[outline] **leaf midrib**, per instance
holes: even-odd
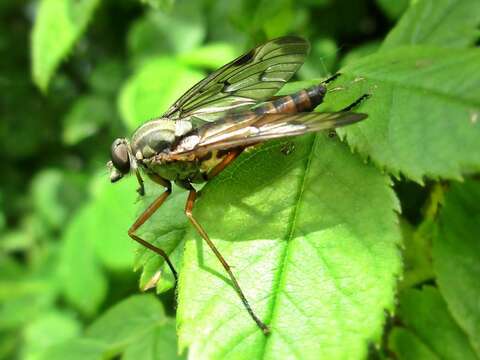
[[[266,324],[270,326],[272,332],[276,330],[271,327],[272,322],[276,317],[278,307],[276,306],[281,288],[283,288],[286,264],[288,258],[290,245],[294,236],[300,206],[305,188],[306,180],[310,169],[314,154],[314,150],[317,143],[317,134],[313,134],[310,145],[310,149],[303,174],[297,194],[293,211],[289,222],[290,226],[287,230],[286,244],[280,261],[281,265],[279,268],[278,274],[275,280],[276,285],[274,291],[273,302],[270,306],[271,310],[268,323]],[[261,353],[259,358],[264,359],[266,350],[270,337],[266,337],[264,341]]]

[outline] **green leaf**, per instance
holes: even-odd
[[[74,337],[80,333],[80,323],[69,314],[56,311],[51,311],[51,312],[44,314],[38,318],[31,321],[25,329],[23,334],[25,343],[22,350],[23,359],[37,359],[41,358],[41,354],[49,347]]]
[[[119,101],[120,111],[129,129],[132,131],[137,128],[140,124],[148,120],[162,115],[175,100],[179,97],[191,86],[203,78],[203,74],[197,71],[192,70],[176,62],[170,58],[158,58],[153,59],[146,63],[130,78],[122,89]]]
[[[215,70],[220,67],[236,58],[238,56],[238,52],[232,44],[224,43],[211,43],[201,47],[192,50],[183,54],[180,54],[178,58],[180,62],[188,66],[205,68]]]
[[[330,93],[327,98],[328,104],[335,104],[334,109],[341,109],[363,94],[367,93],[372,95],[355,110],[367,113],[370,117],[357,126],[340,129],[338,133],[347,134],[347,139],[351,146],[383,168],[395,173],[401,172],[411,179],[421,183],[423,177],[457,179],[463,175],[480,170],[480,120],[480,49],[448,51],[444,49],[421,47],[406,47],[378,53],[346,66],[340,71],[342,74],[332,87],[342,86],[345,90]]]
[[[107,348],[106,345],[98,341],[90,339],[74,339],[48,348],[39,359],[46,360],[62,360],[66,359],[73,360],[101,360],[105,359],[104,354]]]
[[[434,224],[430,221],[426,221],[417,228],[415,230],[406,220],[402,220],[401,225],[404,249],[403,248],[404,273],[403,277],[399,285],[401,289],[412,287],[434,278],[432,261],[431,260],[431,244]]]
[[[415,334],[408,330],[403,328],[395,327],[392,331],[389,337],[388,344],[389,348],[394,352],[399,360],[437,360],[441,359],[432,352],[427,345],[422,342]]]
[[[194,214],[231,266],[254,310],[271,327],[271,336],[265,337],[246,312],[218,260],[191,229],[187,243],[179,283],[177,321],[179,325],[180,347],[190,346],[189,353],[194,359],[257,358],[333,359],[340,358],[365,358],[369,342],[378,342],[381,335],[385,312],[393,308],[396,277],[400,270],[398,244],[400,237],[395,211],[399,207],[388,178],[353,155],[343,143],[320,134],[289,141],[264,144],[259,150],[245,153],[203,189]]]
[[[473,45],[480,37],[480,31],[478,27],[480,23],[480,2],[476,0],[420,0],[413,3],[402,17],[398,24],[387,36],[382,46],[382,50],[390,49],[401,45],[420,44],[428,44],[450,48],[464,48]]]
[[[204,24],[204,20],[200,15],[199,3],[193,3],[185,1],[180,4],[175,4],[175,8],[168,14],[157,11],[151,11],[134,23],[129,32],[127,38],[128,49],[133,58],[135,64],[141,63],[146,59],[164,54],[181,54],[192,50],[198,47],[203,41],[206,34],[206,30]]]
[[[35,82],[40,89],[46,92],[51,78],[62,60],[66,57],[73,46],[85,29],[92,16],[95,9],[100,2],[99,0],[42,0],[38,7],[32,35],[32,68],[33,78]]]
[[[446,359],[460,359],[465,360],[470,359],[474,360],[476,357],[469,343],[466,335],[455,322],[451,315],[448,311],[447,306],[437,289],[427,285],[420,290],[409,290],[402,294],[400,298],[400,308],[399,315],[404,325],[426,346],[439,358]],[[398,345],[400,354],[408,351],[401,348],[413,340],[411,338],[405,342],[392,339],[389,341],[394,342]]]
[[[398,0],[394,1],[388,0],[376,0],[377,4],[390,19],[396,19],[400,17],[405,11],[408,7],[410,0]]]
[[[93,241],[95,240],[85,234],[94,232],[97,228],[91,228],[92,218],[90,207],[85,207],[79,210],[66,229],[63,239],[63,245],[61,257],[61,275],[64,294],[69,301],[81,310],[84,314],[91,315],[96,312],[106,296],[107,288],[107,281],[101,269],[96,255]]]
[[[188,193],[184,190],[174,186],[172,194],[164,204],[136,233],[142,238],[165,251],[174,265],[178,272],[180,268],[184,249],[184,243],[187,230],[190,226],[184,213],[184,209]],[[136,268],[143,267],[140,283],[140,288],[145,290],[154,287],[156,287],[158,293],[168,290],[174,286],[174,279],[171,271],[160,256],[140,245],[137,247]],[[164,192],[164,188],[146,179],[145,184],[146,194],[139,207],[140,212],[145,210],[154,200],[158,196]]]
[[[135,202],[139,199],[136,190],[138,186],[135,176],[127,177],[112,185],[104,173],[101,176],[95,179],[92,184],[92,189],[94,196],[89,207],[89,223],[85,225],[84,236],[88,236],[92,240],[97,254],[99,258],[106,267],[115,270],[126,270],[131,268],[133,261],[133,256],[132,251],[135,245],[134,241],[128,236],[128,230],[135,220],[136,209]]]
[[[112,307],[92,324],[87,330],[86,335],[91,338],[102,342],[108,346],[110,354],[118,354],[123,351],[125,359],[177,359],[175,328],[172,320],[166,317],[161,303],[151,295],[138,295],[131,297]]]
[[[74,145],[91,136],[94,135],[113,118],[115,109],[110,102],[106,99],[97,95],[88,95],[78,99],[74,104],[63,120],[63,127],[62,139],[65,144],[70,145]]]
[[[480,292],[480,287],[478,279],[480,278],[480,244],[479,240],[480,228],[480,184],[475,181],[468,181],[464,184],[453,183],[451,189],[447,193],[444,206],[440,213],[437,232],[434,238],[433,254],[434,266],[440,291],[443,295],[454,318],[462,328],[469,335],[471,343],[480,358],[480,310],[479,306]]]
[[[112,270],[125,270],[130,268],[133,262],[133,256],[132,251],[134,247],[133,241],[127,235],[128,227],[133,223],[135,214],[135,207],[134,203],[137,196],[135,189],[137,185],[135,177],[129,177],[112,186],[103,173],[101,177],[94,178],[92,182],[92,199],[76,215],[67,228],[63,239],[62,268],[64,291],[68,299],[83,312],[88,315],[95,314],[106,295],[107,287],[106,278],[101,267],[101,263]]]

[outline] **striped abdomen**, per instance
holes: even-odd
[[[257,115],[264,114],[287,113],[307,112],[312,110],[322,102],[326,92],[326,88],[324,84],[319,84],[306,89],[301,90],[293,94],[280,97],[274,100],[262,104],[254,109],[254,110]]]

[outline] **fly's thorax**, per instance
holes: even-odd
[[[150,158],[157,154],[169,149],[175,141],[193,129],[190,121],[184,120],[173,120],[161,118],[150,121],[144,124],[136,130],[132,137],[131,144],[132,152],[138,160]]]

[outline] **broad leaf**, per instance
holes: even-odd
[[[264,144],[259,150],[245,153],[204,188],[194,213],[231,266],[254,310],[271,327],[271,336],[265,337],[246,312],[219,262],[192,229],[189,233],[180,276],[177,315],[181,348],[188,346],[190,355],[195,359],[262,358],[290,358],[303,359],[365,357],[369,343],[380,340],[385,311],[393,308],[396,277],[400,269],[398,246],[400,236],[395,213],[399,205],[389,185],[389,179],[351,153],[345,144],[320,134],[289,141]]]
[[[62,60],[66,56],[85,29],[92,16],[95,9],[100,2],[99,0],[41,0],[37,12],[32,35],[32,74],[35,82],[45,93],[51,78]]]
[[[383,168],[395,173],[401,173],[420,183],[423,177],[458,179],[464,174],[480,170],[480,120],[480,49],[450,51],[444,49],[420,47],[405,47],[378,53],[346,66],[341,71],[342,75],[330,88],[342,86],[346,91],[333,91],[327,95],[327,103],[335,104],[334,109],[339,109],[351,103],[357,97],[368,92],[372,96],[356,109],[369,114],[369,118],[357,126],[340,129],[340,134],[347,134],[347,139],[351,146]]]
[[[382,47],[383,50],[388,49],[402,45],[419,44],[429,44],[449,48],[463,48],[473,45],[480,37],[480,31],[478,27],[480,23],[480,2],[477,0],[419,0],[412,3],[397,25],[387,36]],[[390,1],[389,3],[396,3],[399,1]]]
[[[480,183],[473,181],[469,181],[464,184],[452,184],[451,190],[447,193],[444,207],[441,212],[433,249],[434,268],[440,289],[454,318],[467,333],[473,346],[480,358],[480,310],[479,306],[480,292],[480,243],[479,239],[480,229]]]
[[[400,296],[400,308],[399,315],[405,327],[415,334],[417,338],[424,346],[417,344],[415,352],[419,353],[423,353],[426,346],[439,359],[475,360],[476,357],[469,343],[466,335],[455,322],[448,310],[447,306],[437,289],[428,286],[420,290],[408,290]],[[394,338],[389,340],[399,354],[403,354],[402,359],[414,359],[411,352],[403,346],[412,346],[413,338],[403,333],[399,340],[398,335],[394,333]]]

